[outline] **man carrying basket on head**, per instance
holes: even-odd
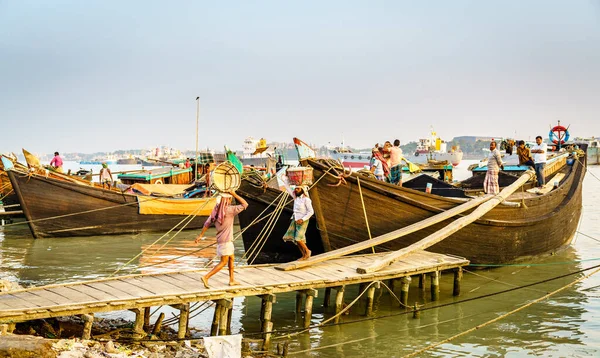
[[[303,256],[298,260],[306,260],[312,255],[306,244],[306,231],[308,227],[308,220],[313,215],[314,211],[312,206],[312,202],[308,194],[308,188],[305,186],[296,186],[293,191],[290,189],[288,180],[283,180],[285,187],[288,192],[294,199],[293,213],[292,220],[283,238],[284,241],[288,242],[292,242],[297,245]]]

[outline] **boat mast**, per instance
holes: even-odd
[[[198,142],[199,122],[199,95],[196,99],[197,103],[196,120],[196,135],[195,156],[195,162],[194,160],[195,165],[195,169],[194,180],[197,181],[198,177],[197,178],[198,172]]]

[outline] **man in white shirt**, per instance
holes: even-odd
[[[297,245],[303,256],[298,260],[306,260],[312,255],[306,244],[306,231],[308,227],[308,220],[313,215],[314,211],[312,206],[312,202],[308,195],[307,188],[300,186],[296,186],[292,194],[291,194],[294,198],[293,215],[292,220],[283,238],[286,242],[290,241]]]
[[[531,153],[535,154],[533,160],[534,158],[535,169],[537,180],[537,187],[543,187],[545,183],[544,170],[545,165],[547,160],[547,144],[543,142],[543,138],[540,136],[536,136],[536,144],[531,149]]]

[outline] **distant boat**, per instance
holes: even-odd
[[[454,146],[448,150],[447,143],[438,136],[432,127],[429,137],[419,139],[419,143],[416,148],[414,153],[405,153],[406,158],[411,161],[417,163],[427,163],[428,161],[441,162],[446,162],[454,166],[458,166],[462,160],[463,156],[463,152],[461,151],[459,146]]]

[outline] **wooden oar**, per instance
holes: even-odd
[[[397,261],[403,257],[417,250],[423,250],[441,241],[464,227],[480,218],[488,212],[498,205],[534,176],[534,171],[528,170],[512,184],[504,188],[500,193],[493,197],[488,201],[480,205],[471,213],[454,221],[442,229],[411,245],[397,251],[395,251],[372,263],[371,265],[357,268],[357,273],[365,274],[377,271]],[[490,238],[481,238],[485,240]]]
[[[118,172],[112,172],[112,174],[120,174],[131,173],[147,171],[144,169],[139,169],[137,170],[122,171]],[[101,174],[99,173],[90,174],[93,176],[97,176]]]
[[[408,226],[385,234],[338,249],[321,254],[313,256],[306,260],[302,261],[296,261],[280,265],[274,268],[285,271],[292,270],[308,266],[346,255],[364,250],[394,240],[443,221],[478,206],[494,197],[491,195],[486,195],[468,201],[460,205],[428,218],[424,220]]]

